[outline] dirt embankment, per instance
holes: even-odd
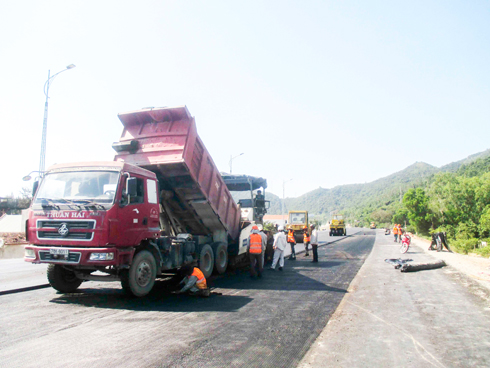
[[[0,233],[0,259],[21,258],[24,256],[24,247],[27,243],[24,233]]]
[[[26,239],[24,234],[22,233],[0,233],[0,239],[2,239],[4,244],[6,245],[19,244],[24,244],[26,243]]]

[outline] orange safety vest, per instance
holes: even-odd
[[[207,285],[206,280],[203,273],[202,272],[199,268],[194,268],[191,276],[196,276],[198,279],[197,283],[196,281],[196,286],[200,289],[207,289]]]
[[[262,238],[260,234],[256,234],[255,233],[251,234],[249,239],[250,243],[250,248],[249,252],[252,254],[258,254],[262,253]]]
[[[304,243],[309,243],[310,241],[310,237],[306,231],[304,234]]]
[[[398,234],[398,227],[395,226],[393,229],[393,234]]]
[[[288,243],[292,243],[296,244],[296,242],[294,236],[294,232],[291,230],[288,231],[287,241]]]

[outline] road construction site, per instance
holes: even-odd
[[[169,293],[164,281],[159,281],[148,297],[136,299],[125,297],[118,284],[89,281],[82,284],[76,293],[61,294],[45,286],[40,265],[29,265],[32,271],[22,270],[21,276],[3,271],[21,259],[0,260],[0,359],[5,366],[100,367],[111,365],[130,367],[216,367],[221,366],[246,367],[439,367],[488,366],[490,361],[490,330],[489,291],[486,286],[490,265],[483,260],[444,252],[427,252],[425,242],[415,239],[406,255],[399,254],[399,245],[381,230],[349,228],[347,237],[329,237],[328,233],[320,232],[319,264],[311,263],[311,255],[305,258],[301,245],[297,245],[298,256],[296,261],[287,261],[283,271],[265,271],[262,279],[251,279],[246,268],[211,277],[210,284],[215,294],[206,299]],[[418,263],[444,258],[448,266],[439,269],[407,273],[402,273],[386,262],[386,258],[408,258]],[[472,269],[473,274],[463,271]]]

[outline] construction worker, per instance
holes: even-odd
[[[306,226],[303,227],[304,234],[303,241],[305,248],[305,253],[304,257],[309,256],[308,247],[308,246],[310,242],[310,235],[308,231],[308,227]]]
[[[277,264],[279,261],[279,270],[282,271],[284,266],[284,251],[287,245],[286,236],[284,233],[284,227],[279,225],[278,229],[278,233],[274,235],[274,242],[273,244],[274,254],[272,266],[269,269],[274,271]]]
[[[191,265],[187,265],[182,267],[181,271],[186,275],[180,283],[185,285],[180,290],[176,292],[178,294],[187,292],[191,295],[195,295],[205,297],[209,297],[210,291],[207,285],[206,279],[204,275],[200,269]]]
[[[398,240],[401,244],[402,238],[402,236],[404,232],[401,226],[401,224],[398,224]]]
[[[258,266],[258,277],[261,278],[263,269],[263,258],[262,254],[264,249],[266,245],[266,241],[259,233],[259,229],[257,225],[252,226],[252,232],[249,236],[248,241],[248,248],[250,263],[250,275],[253,279],[257,276],[255,268]]]
[[[395,224],[393,228],[394,240],[394,242],[397,242],[398,234],[398,224]]]
[[[317,252],[318,244],[318,236],[317,231],[314,224],[312,224],[311,227],[311,231],[310,240],[312,248],[313,255],[313,259],[312,262],[314,263],[318,263],[318,250]]]
[[[263,230],[263,226],[262,224],[258,224],[257,226],[259,230],[259,235],[261,235],[263,248],[262,249],[262,264],[264,267],[265,263],[265,256],[267,244],[267,236]]]
[[[288,229],[287,241],[290,245],[291,249],[291,254],[289,258],[289,260],[296,260],[295,248],[296,242],[294,235],[294,231],[291,227],[290,229]]]

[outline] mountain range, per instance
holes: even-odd
[[[466,166],[478,160],[490,157],[490,149],[471,155],[459,161],[453,162],[438,168],[423,162],[417,162],[400,171],[383,178],[378,179],[370,183],[341,185],[329,189],[319,188],[296,198],[285,198],[284,205],[285,214],[290,210],[305,210],[314,215],[320,220],[328,220],[332,212],[341,213],[352,221],[356,218],[362,218],[366,215],[376,210],[386,211],[390,214],[390,208],[394,208],[396,202],[400,202],[403,194],[410,188],[417,187],[426,182],[435,174],[441,172],[457,172]],[[282,201],[280,197],[266,191],[266,200],[270,200],[270,207],[267,214],[281,214]]]

